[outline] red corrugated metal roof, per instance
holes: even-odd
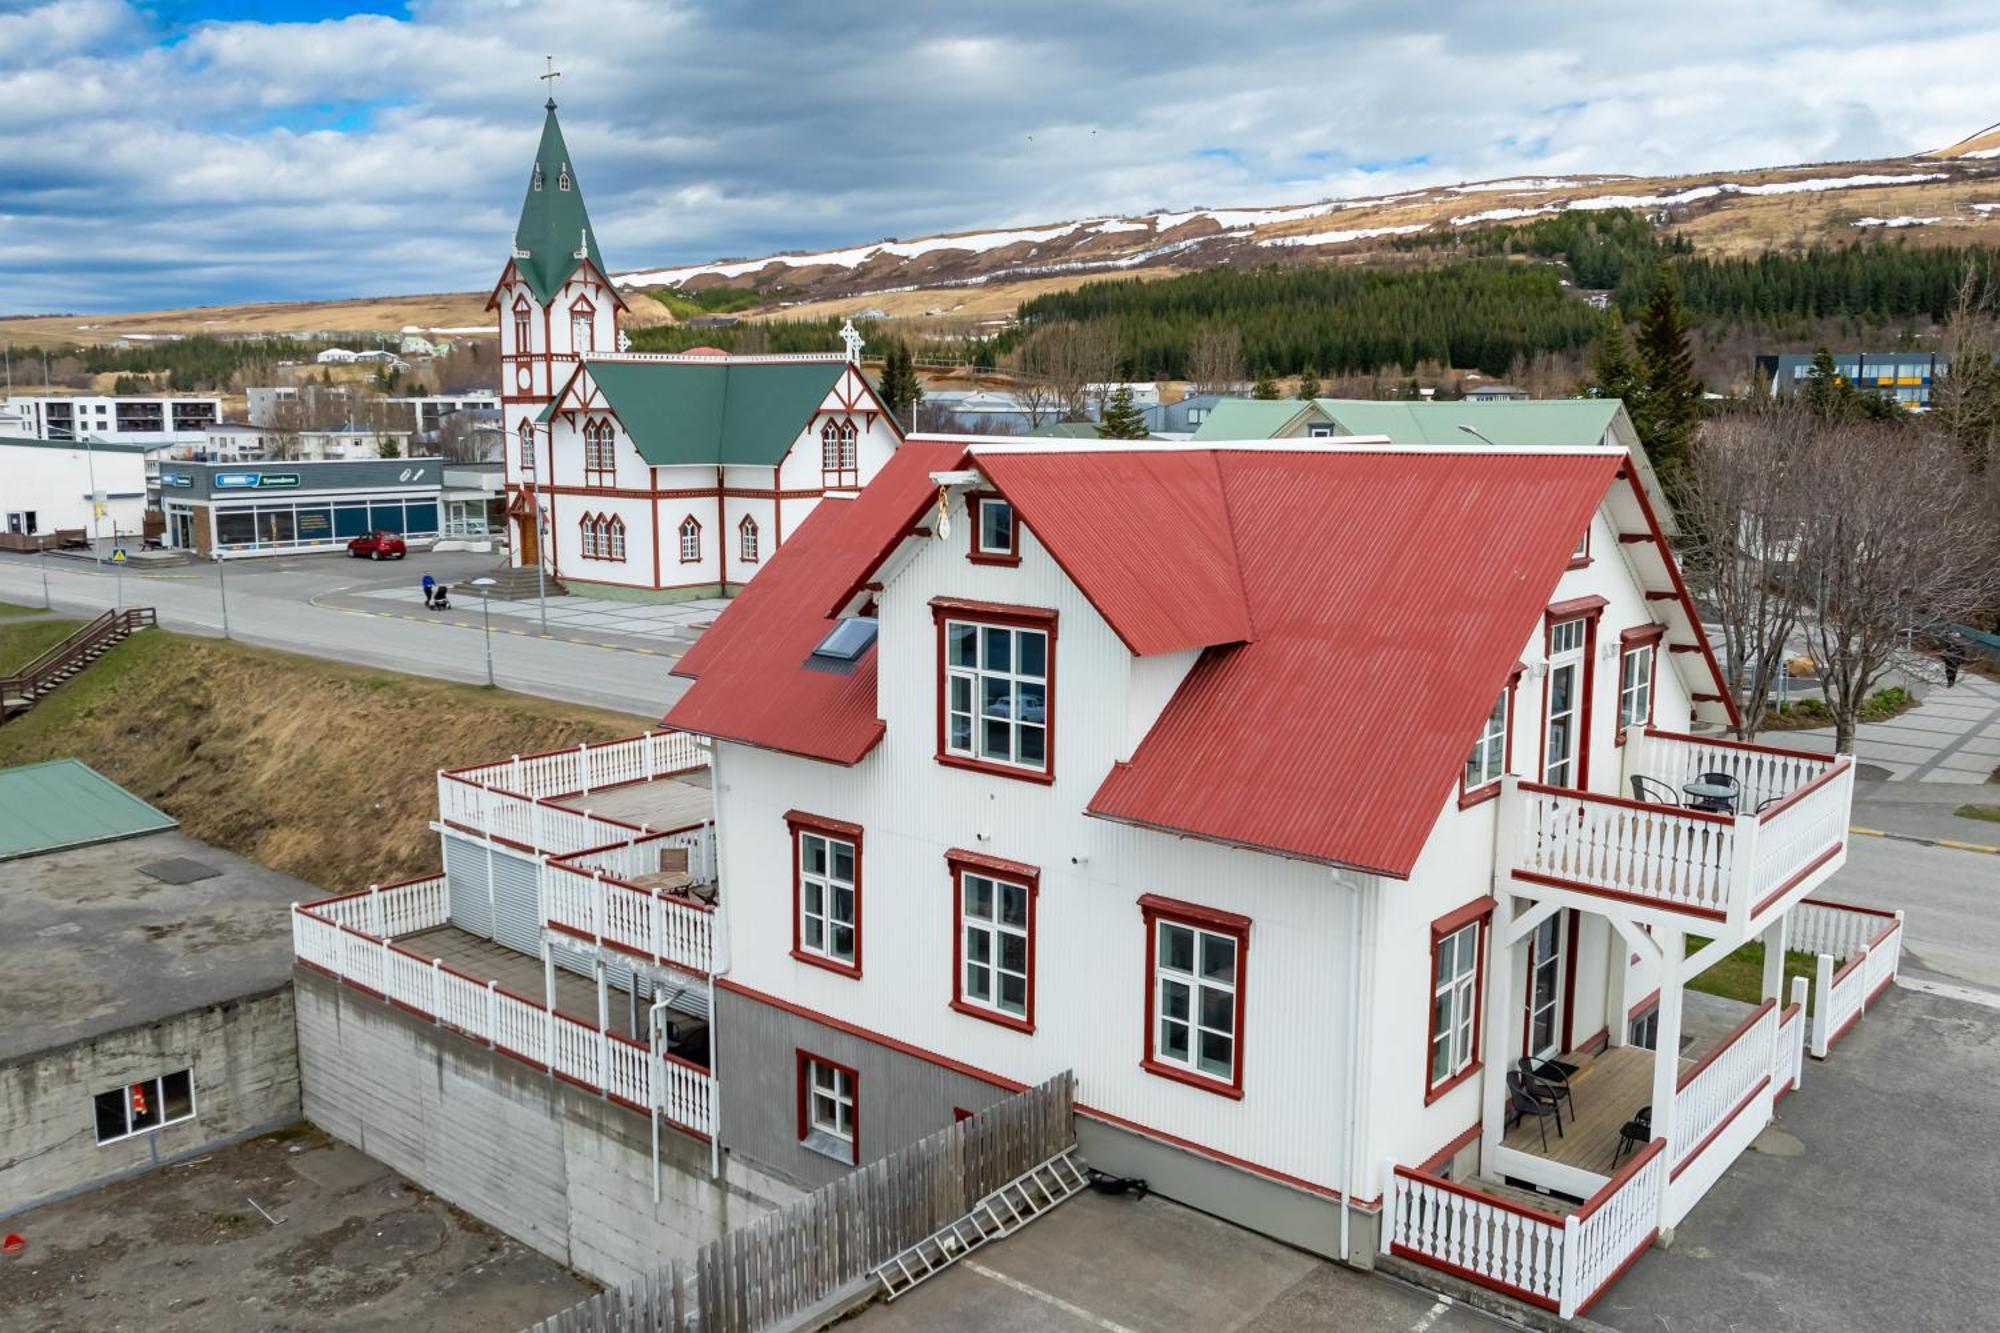
[[[1114,767],[1090,803],[1091,814],[1405,878],[1410,872],[1461,769],[1472,740],[1554,590],[1576,539],[1624,461],[1619,455],[1223,451],[1215,454],[1255,636],[1252,642],[1207,650],[1128,762]]]
[[[1251,627],[1217,456],[1213,451],[1080,453],[982,453],[971,460],[1009,500],[1024,521],[1132,652],[1142,656],[1250,639]]]
[[[912,440],[904,444],[857,500],[823,499],[750,584],[679,661],[674,673],[695,677],[695,684],[666,714],[666,726],[845,764],[857,763],[880,738],[884,728],[876,713],[876,652],[872,647],[847,675],[805,669],[803,662],[835,623],[830,613],[843,592],[864,580],[909,529],[911,519],[935,491],[930,472],[955,468],[964,455],[964,445]]]

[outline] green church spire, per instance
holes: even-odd
[[[578,181],[556,115],[556,104],[552,97],[546,103],[547,114],[528,189],[514,239],[516,267],[539,301],[546,304],[586,258],[603,274],[606,270],[592,231]]]

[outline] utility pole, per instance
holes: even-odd
[[[92,545],[94,562],[102,569],[101,530],[102,504],[95,482],[94,465],[94,435],[86,432],[82,438],[86,446],[87,466],[87,475],[92,513]]]

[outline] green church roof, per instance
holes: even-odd
[[[1236,441],[1274,438],[1302,413],[1308,411],[1310,404],[1297,400],[1268,400],[1245,398],[1226,398],[1219,401],[1208,411],[1193,437],[1197,441]]]
[[[789,362],[732,362],[717,358],[715,364],[585,359],[585,368],[643,457],[651,465],[778,465],[848,366],[844,360]],[[542,418],[547,420],[565,397],[559,394]]]
[[[554,99],[546,102],[547,113],[529,187],[515,235],[516,268],[540,301],[546,304],[586,258],[601,274],[607,272],[593,234],[577,178],[557,119]]]

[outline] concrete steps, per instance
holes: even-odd
[[[475,596],[482,592],[497,600],[512,601],[533,600],[545,590],[548,596],[566,595],[567,590],[557,577],[545,574],[539,578],[535,567],[515,567],[503,565],[480,576],[494,580],[494,586],[475,590],[467,588],[468,593]]]

